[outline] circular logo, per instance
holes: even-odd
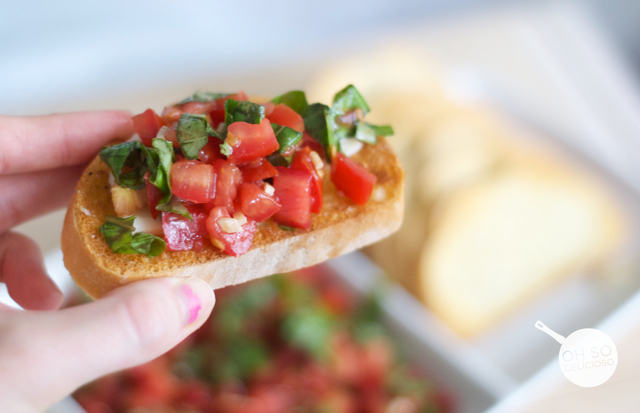
[[[561,347],[559,354],[559,360],[562,371],[569,381],[579,386],[586,387],[594,387],[603,384],[613,375],[618,363],[618,355],[616,347],[610,337],[601,331],[595,329],[587,328],[576,331],[567,337]]]

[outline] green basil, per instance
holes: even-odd
[[[330,134],[330,129],[327,123],[327,119],[329,111],[329,107],[320,103],[316,103],[309,106],[303,118],[306,132],[310,135],[324,147],[328,157],[331,152],[330,147],[336,144],[335,137],[333,133]]]
[[[274,131],[274,133],[279,144],[279,148],[277,152],[281,154],[292,152],[292,148],[300,142],[302,138],[302,132],[298,132],[291,128],[273,123],[271,125]]]
[[[290,345],[305,351],[317,358],[322,359],[327,355],[328,343],[330,335],[334,328],[336,321],[329,312],[323,309],[315,307],[302,307],[295,310],[284,319],[282,329],[283,338],[288,341]]]
[[[164,250],[166,246],[166,242],[162,239],[154,235],[146,233],[139,233],[133,234],[134,228],[133,223],[136,217],[132,216],[127,218],[122,218],[107,216],[106,221],[99,229],[112,251],[116,253],[129,254],[144,254],[151,258],[160,255]]]
[[[100,157],[111,170],[119,186],[136,190],[144,189],[145,185],[144,176],[149,169],[149,163],[153,168],[157,168],[157,153],[152,149],[147,147],[137,140],[132,142],[126,142],[110,147],[104,147],[100,153]]]
[[[291,164],[293,157],[293,155],[289,156],[286,157],[278,153],[274,154],[273,154],[266,157],[269,162],[274,166],[280,166],[289,167]]]
[[[195,102],[204,102],[213,101],[231,95],[226,93],[216,93],[201,91],[197,91],[191,96],[186,98],[177,104],[182,104],[194,101]]]
[[[279,224],[278,226],[281,230],[288,231],[292,232],[296,230],[294,229],[296,228],[288,226]]]
[[[281,103],[284,104],[292,109],[296,112],[301,115],[305,114],[309,106],[304,91],[291,91],[284,94],[276,97],[270,101],[276,105]]]
[[[155,173],[150,173],[150,182],[157,187],[163,192],[164,196],[160,202],[161,203],[169,201],[171,197],[170,172],[171,166],[175,160],[175,155],[172,143],[163,139],[155,138],[152,141],[152,145],[155,149],[158,156],[158,166]]]
[[[364,99],[358,91],[353,85],[349,85],[337,93],[334,97],[332,107],[334,111],[344,114],[359,108],[365,116],[370,111],[369,107]]]
[[[208,122],[206,115],[183,113],[180,118],[176,130],[177,138],[183,153],[186,159],[193,160],[198,158],[199,152],[207,143],[209,136],[217,136],[217,134],[211,127]]]
[[[265,109],[263,105],[259,105],[248,101],[237,101],[233,99],[228,99],[225,103],[225,124],[227,126],[235,122],[241,121],[253,124],[260,124],[261,120],[265,117]]]
[[[169,200],[158,204],[155,209],[162,212],[175,213],[181,215],[186,218],[191,220],[193,219],[186,206],[176,199],[171,197]]]

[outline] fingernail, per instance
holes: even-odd
[[[175,288],[183,309],[184,317],[184,325],[187,326],[195,322],[203,309],[204,301],[210,296],[212,295],[211,287],[203,281],[196,279],[188,279],[177,285]]]

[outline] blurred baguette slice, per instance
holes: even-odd
[[[420,293],[430,309],[463,336],[470,337],[479,333],[515,310],[546,288],[575,271],[596,263],[608,255],[616,246],[621,236],[623,223],[618,209],[598,186],[581,174],[547,158],[522,154],[513,156],[511,163],[495,176],[456,191],[440,204],[433,218],[434,222],[422,252],[420,264]]]

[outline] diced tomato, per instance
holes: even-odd
[[[208,217],[208,213],[201,207],[187,206],[188,209],[193,219],[191,220],[178,214],[162,212],[162,224],[168,250],[173,251],[193,250],[197,251],[201,250],[204,244],[204,238],[207,234],[206,221]]]
[[[243,179],[241,171],[237,166],[226,160],[218,160],[214,162],[217,179],[216,180],[216,195],[211,202],[206,205],[206,209],[210,210],[214,207],[218,206],[228,208],[231,213],[234,209],[234,203],[238,193],[238,189]]]
[[[183,112],[178,106],[168,106],[163,109],[161,116],[167,126],[178,121],[181,116]]]
[[[199,161],[183,159],[172,164],[170,173],[172,193],[178,197],[196,203],[207,203],[215,196],[216,186],[216,174],[213,166],[203,163]]]
[[[232,152],[227,158],[234,163],[244,163],[253,161],[271,154],[279,148],[279,145],[274,132],[268,119],[264,118],[260,124],[252,124],[245,122],[234,122],[228,126],[226,142],[231,146]]]
[[[219,138],[209,136],[207,144],[199,151],[198,159],[204,163],[209,164],[213,164],[216,160],[225,158],[220,152],[220,148],[221,142]]]
[[[224,107],[226,100],[231,99],[238,101],[247,101],[247,96],[242,90],[239,93],[215,100],[215,105],[209,110],[208,115],[211,121],[211,125],[214,129],[218,128],[219,124],[225,122],[225,111]]]
[[[278,174],[274,179],[275,196],[283,207],[275,214],[273,218],[277,223],[293,227],[308,229],[311,223],[311,186],[312,176],[307,172],[284,167],[276,167]]]
[[[269,195],[255,183],[244,182],[240,187],[240,207],[243,213],[249,218],[258,222],[262,222],[271,217],[281,209],[281,204],[276,200],[274,195]]]
[[[304,123],[303,119],[299,114],[289,107],[281,103],[282,104],[275,105],[268,115],[267,113],[266,116],[270,121],[279,125],[290,127],[298,132],[304,132]],[[265,105],[265,113],[267,108]]]
[[[132,368],[127,371],[130,383],[129,385],[131,393],[124,399],[124,404],[127,408],[144,407],[155,407],[167,405],[174,397],[177,391],[178,382],[171,372],[169,364],[166,358],[157,358],[145,364]]]
[[[323,202],[323,181],[322,176],[323,172],[319,172],[315,167],[311,158],[311,148],[307,146],[302,148],[295,153],[291,165],[291,169],[299,170],[308,172],[313,178],[311,188],[311,212],[318,214],[321,211]]]
[[[147,109],[146,111],[138,115],[132,117],[135,131],[139,136],[143,144],[150,147],[152,143],[152,139],[156,137],[160,128],[165,125],[164,120],[151,109]]]
[[[215,102],[209,101],[211,102],[200,102],[192,101],[181,105],[181,109],[183,113],[196,114],[202,114],[206,113],[211,110],[215,107]]]
[[[177,136],[176,130],[177,128],[177,121],[170,126],[168,128],[165,133],[165,139],[170,142],[172,142],[173,149],[174,148],[179,148],[180,146]]]
[[[271,102],[268,102],[264,104],[263,105],[265,109],[265,116],[268,118],[271,114],[272,113],[274,108],[275,108],[275,104]]]
[[[243,231],[236,233],[227,233],[223,231],[218,223],[219,218],[226,217],[231,217],[229,210],[223,207],[214,207],[210,212],[209,216],[206,221],[206,226],[213,245],[221,249],[226,253],[232,256],[239,256],[244,254],[250,249],[256,229],[256,222],[247,217],[247,223],[242,226]]]
[[[255,161],[245,164],[238,166],[242,172],[244,178],[244,182],[256,182],[260,181],[276,176],[278,172],[274,166],[265,158],[261,158]]]
[[[154,219],[157,219],[159,213],[156,209],[156,207],[161,199],[162,199],[164,195],[162,191],[150,182],[149,181],[148,172],[145,177],[147,194],[148,196],[148,203],[150,210],[151,217]]]
[[[323,160],[326,160],[327,158],[325,151],[322,145],[306,132],[304,132],[300,145],[301,148],[305,147],[309,147],[314,151],[318,153]]]
[[[350,159],[342,153],[338,153],[333,159],[331,174],[331,179],[337,189],[343,193],[357,204],[362,205],[366,204],[369,199],[377,177],[371,173],[363,166]]]

